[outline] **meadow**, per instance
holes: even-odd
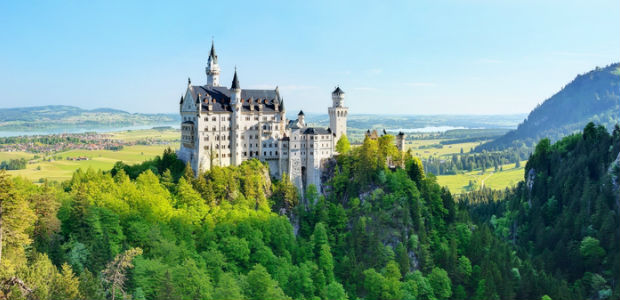
[[[43,159],[37,159],[27,164],[27,169],[7,171],[11,175],[24,177],[32,181],[37,182],[42,179],[47,179],[51,181],[62,181],[70,179],[75,170],[79,169],[110,170],[117,161],[122,161],[128,164],[136,164],[153,158],[158,155],[161,155],[166,148],[170,147],[174,149],[178,148],[178,144],[171,144],[169,145],[140,145],[128,146],[119,151],[105,150],[72,150],[56,153]],[[33,159],[35,154],[20,152],[2,152],[0,155],[0,160],[11,158],[20,158]],[[89,160],[67,160],[67,157],[72,158],[85,157]],[[53,159],[52,157],[60,157],[63,159]]]
[[[516,168],[514,163],[503,165],[500,171],[495,172],[493,167],[487,168],[484,173],[480,169],[469,172],[464,172],[454,175],[443,175],[437,176],[438,183],[442,186],[447,186],[453,194],[460,194],[483,187],[495,189],[503,189],[516,185],[519,181],[523,179],[523,172],[526,161],[522,161],[519,168]],[[419,139],[405,142],[407,149],[411,149],[413,155],[420,158],[437,157],[449,159],[452,154],[460,153],[462,148],[463,153],[469,153],[471,150],[485,141],[459,143],[446,145],[439,144],[446,139]]]
[[[495,189],[503,189],[514,186],[520,181],[523,180],[524,167],[527,161],[522,161],[519,168],[515,168],[515,164],[503,164],[501,170],[495,172],[493,167],[486,169],[484,174],[481,169],[454,175],[445,175],[437,176],[437,180],[440,185],[448,187],[452,194],[461,194],[484,187]]]
[[[108,133],[115,139],[136,142],[145,142],[147,145],[138,145],[126,146],[117,151],[109,150],[71,150],[49,154],[20,152],[0,152],[0,161],[23,158],[29,161],[25,169],[7,171],[11,175],[24,177],[34,182],[38,182],[44,179],[52,181],[62,181],[70,179],[75,170],[79,169],[110,170],[117,161],[122,161],[128,164],[136,164],[153,158],[157,155],[161,155],[166,148],[178,149],[179,145],[178,141],[180,136],[179,131],[170,129],[162,130],[149,129],[145,130],[132,130]],[[148,144],[154,140],[167,143]],[[85,160],[73,160],[77,158],[88,158]]]
[[[407,141],[406,144],[407,149],[411,149],[414,156],[422,158],[426,158],[432,156],[446,156],[460,152],[462,148],[463,153],[469,153],[471,149],[485,142],[472,142],[444,145],[438,144],[443,140],[439,139],[422,139],[420,140]]]

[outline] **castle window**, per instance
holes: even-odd
[[[219,154],[216,154],[216,157],[219,157]]]
[[[216,131],[216,127],[214,125],[212,129],[214,131]]]
[[[266,147],[266,145],[267,144],[263,143],[263,147]]]
[[[269,153],[270,157],[271,156],[273,155],[271,150]]]
[[[204,146],[205,151],[206,150],[209,150],[209,146]]]
[[[247,156],[247,152],[243,152],[243,155],[246,156]]]
[[[278,151],[275,151],[275,155],[277,156],[278,155]]]
[[[264,156],[266,156],[267,155],[265,150],[264,152]]]
[[[212,121],[216,121],[216,117],[214,115],[212,118]]]
[[[241,138],[243,141],[245,138],[245,136],[242,135]]]
[[[257,115],[254,119],[256,121],[260,120],[259,119]]]
[[[208,131],[208,127],[205,127],[204,131],[207,132]]]
[[[313,152],[310,152],[310,155],[313,155]]]

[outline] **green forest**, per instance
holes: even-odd
[[[0,299],[429,299],[619,299],[620,252],[618,160],[620,131],[617,125],[611,134],[603,127],[588,124],[582,133],[571,135],[552,145],[546,138],[537,145],[526,166],[523,182],[510,191],[476,191],[455,199],[449,190],[438,185],[434,175],[425,173],[421,160],[395,148],[392,135],[365,139],[362,145],[346,149],[329,164],[322,192],[310,185],[302,196],[288,180],[270,179],[268,167],[254,158],[234,167],[215,167],[197,176],[169,150],[153,160],[135,166],[118,163],[109,171],[77,170],[68,182],[36,184],[0,171]]]

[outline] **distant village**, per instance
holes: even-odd
[[[111,134],[95,133],[81,133],[79,134],[66,134],[44,135],[31,136],[9,137],[0,138],[0,152],[14,152],[43,153],[47,154],[61,152],[71,150],[110,150],[117,151],[122,149],[126,146],[139,145],[165,145],[170,144],[174,141],[152,138],[148,138],[137,140],[124,140],[116,138]],[[82,158],[76,157],[76,161]]]

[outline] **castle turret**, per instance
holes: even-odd
[[[212,40],[212,45],[209,56],[206,69],[207,79],[207,86],[219,86],[219,81],[220,69],[218,63],[217,56],[215,52],[214,45],[214,44]]]
[[[298,114],[298,120],[297,120],[300,127],[305,127],[306,123],[305,125],[305,116],[303,112],[304,111],[300,111]]]
[[[348,108],[344,106],[344,97],[345,93],[340,87],[336,87],[336,89],[332,93],[332,99],[333,103],[332,107],[328,108],[329,115],[330,119],[330,128],[335,136],[334,143],[334,147],[338,140],[344,135],[346,135],[347,129],[347,122]]]
[[[396,137],[396,147],[401,151],[405,151],[405,140],[406,136],[401,130]]]
[[[230,88],[232,92],[231,95],[231,105],[235,105],[236,104],[240,101],[241,95],[241,90],[237,74],[237,71],[235,67],[235,71],[232,83]]]

